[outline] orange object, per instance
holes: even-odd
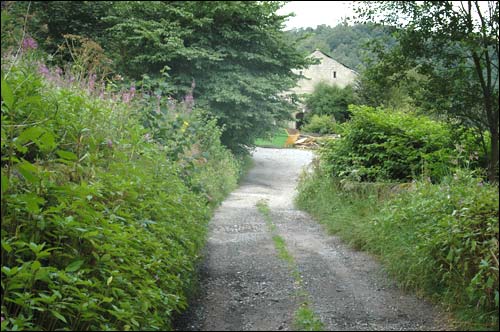
[[[295,141],[296,142],[300,135],[300,132],[296,129],[286,129],[288,136],[288,137],[285,143],[285,147],[289,147],[294,145]]]

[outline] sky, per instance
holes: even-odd
[[[295,28],[315,27],[322,24],[334,26],[341,22],[344,17],[353,17],[352,1],[291,1],[279,10],[278,13],[282,15],[294,12],[297,16],[289,18],[286,24],[285,30],[289,30]]]
[[[303,28],[310,27],[314,28],[318,25],[326,24],[333,27],[342,21],[343,17],[354,17],[353,5],[354,1],[291,1],[278,10],[278,14],[283,15],[293,12],[295,13],[295,17],[290,17],[286,23],[285,30],[289,30],[295,28]],[[479,2],[482,11],[487,12],[488,2]],[[452,1],[457,11],[461,1]],[[474,11],[472,17],[478,20],[478,14]]]

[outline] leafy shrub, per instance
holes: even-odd
[[[306,132],[322,134],[333,134],[339,132],[339,127],[332,118],[331,116],[327,115],[313,115],[310,119],[308,123],[303,127],[303,131]]]
[[[71,85],[61,77],[51,83],[37,74],[34,65],[22,65],[10,67],[8,77],[2,71],[2,117],[1,121],[2,179],[2,252],[2,330],[59,330],[169,330],[171,314],[186,307],[186,291],[190,286],[199,250],[203,243],[210,212],[208,204],[214,205],[234,186],[238,165],[229,152],[219,144],[220,132],[211,120],[203,128],[201,117],[193,133],[183,121],[172,126],[162,136],[141,124],[143,113],[128,102],[99,99]],[[175,142],[187,132],[191,144]],[[172,146],[183,146],[173,158]],[[194,174],[192,183],[185,179],[188,172]],[[199,154],[190,153],[195,144],[199,147]],[[214,176],[216,170],[225,176]]]
[[[298,207],[307,211],[325,225],[327,229],[355,247],[367,250],[378,255],[389,272],[394,275],[402,287],[419,291],[445,303],[455,309],[467,329],[473,328],[498,330],[499,291],[498,286],[498,241],[499,231],[498,210],[499,198],[497,186],[484,183],[469,171],[458,170],[456,174],[446,178],[439,184],[433,184],[427,181],[418,181],[405,187],[387,184],[361,183],[347,185],[348,181],[332,178],[319,167],[313,172],[302,176],[296,201]]]
[[[351,106],[350,109],[354,116],[350,122],[343,124],[343,134],[341,139],[328,142],[320,152],[322,161],[330,174],[336,177],[351,177],[357,180],[365,181],[388,180],[407,181],[424,175],[429,176],[434,180],[438,180],[449,173],[449,167],[457,162],[458,154],[455,150],[450,131],[446,125],[423,116],[418,116],[406,113],[376,109],[364,106]]]
[[[368,247],[382,256],[390,271],[395,274],[404,286],[421,289],[440,298],[444,296],[449,304],[464,306],[476,312],[477,321],[498,325],[499,294],[498,279],[499,224],[498,215],[499,198],[497,186],[487,184],[472,176],[470,172],[459,171],[452,177],[447,177],[440,185],[434,185],[428,182],[418,182],[415,190],[407,192],[390,201],[369,227],[371,236]]]
[[[358,98],[352,86],[346,86],[345,88],[341,88],[335,85],[330,85],[326,83],[319,83],[314,89],[313,93],[307,97],[305,101],[306,105],[309,110],[310,117],[316,115],[329,115],[334,118],[337,122],[342,123],[348,120],[351,116],[348,105],[357,103]]]

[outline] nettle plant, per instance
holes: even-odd
[[[2,73],[1,159],[2,295],[1,306],[2,330],[29,329],[52,330],[169,330],[172,313],[186,308],[186,292],[191,286],[195,262],[204,240],[209,213],[209,203],[214,203],[236,181],[235,177],[228,180],[213,175],[214,169],[229,170],[225,175],[237,174],[238,164],[220,144],[220,133],[212,119],[203,125],[205,118],[195,112],[156,114],[157,109],[151,108],[156,122],[145,123],[144,109],[139,104],[150,105],[131,87],[117,92],[86,75],[77,82],[71,82],[71,72],[66,69],[48,68],[44,64],[20,61]],[[187,182],[189,172],[196,176]]]

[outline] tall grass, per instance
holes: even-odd
[[[499,291],[498,286],[498,238],[499,234],[498,211],[498,186],[483,182],[468,171],[458,171],[452,176],[445,178],[439,185],[424,181],[418,181],[405,187],[400,185],[360,183],[354,184],[328,177],[318,169],[314,174],[303,176],[299,185],[299,194],[296,200],[297,207],[307,211],[324,224],[331,233],[336,234],[356,248],[366,250],[377,255],[387,270],[398,282],[401,287],[421,293],[447,306],[455,312],[461,328],[498,330]]]

